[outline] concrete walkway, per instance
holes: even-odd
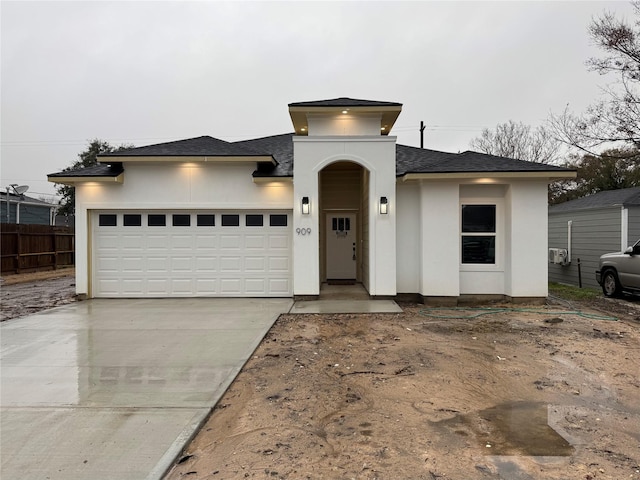
[[[30,480],[158,479],[162,476],[239,372],[278,316],[291,308],[291,299],[134,299],[128,300],[91,300],[0,323],[1,346],[0,355],[0,478]]]

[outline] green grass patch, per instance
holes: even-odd
[[[575,286],[560,284],[559,283],[549,282],[549,294],[568,300],[590,300],[598,298],[602,296],[602,292],[599,290],[591,288],[579,288]]]

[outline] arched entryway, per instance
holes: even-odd
[[[362,283],[367,289],[369,243],[368,239],[369,227],[368,213],[369,171],[356,163],[348,161],[339,161],[329,165],[320,171],[318,180],[320,211],[319,225],[320,241],[320,283],[345,284]]]

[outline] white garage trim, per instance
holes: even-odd
[[[91,212],[92,237],[91,262],[93,297],[288,297],[292,295],[292,228],[291,211],[208,210],[182,211],[178,210],[120,211],[98,210]]]

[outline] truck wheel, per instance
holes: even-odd
[[[612,270],[608,270],[603,274],[602,286],[603,292],[606,297],[618,297],[621,293],[621,289],[619,281],[616,272]]]

